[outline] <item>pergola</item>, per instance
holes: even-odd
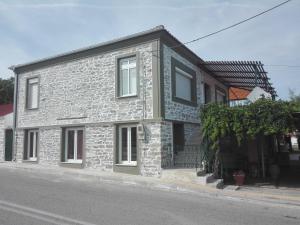
[[[202,63],[200,63],[200,67],[209,72],[219,80],[223,82],[226,85],[230,87],[235,87],[244,89],[251,90],[257,86],[263,89],[274,97],[277,96],[276,92],[269,80],[267,76],[267,72],[264,70],[263,65],[260,61],[205,61]]]

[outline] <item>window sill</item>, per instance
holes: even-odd
[[[38,110],[40,108],[26,108],[26,110],[31,111]]]
[[[38,160],[36,159],[27,159],[22,161],[25,163],[38,163]]]
[[[120,99],[133,98],[138,97],[138,95],[136,94],[132,95],[130,95],[118,96],[115,98]]]
[[[117,166],[132,167],[136,167],[138,165],[136,164],[122,164],[118,163],[120,164],[114,164]]]
[[[66,162],[60,162],[63,164],[82,164],[82,161],[68,161]]]
[[[189,101],[175,96],[173,96],[172,100],[177,103],[183,104],[186,105],[196,107],[198,106],[197,102],[193,101]]]

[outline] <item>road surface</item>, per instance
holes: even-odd
[[[89,225],[94,224],[105,225],[109,224],[114,225],[175,225],[179,224],[190,225],[242,225],[247,224],[256,225],[279,225],[300,224],[300,208],[298,207],[257,202],[251,202],[219,197],[207,196],[198,194],[157,190],[129,185],[103,182],[92,180],[75,179],[61,175],[47,175],[36,172],[31,172],[23,170],[0,168],[0,225],[31,225],[70,224]]]

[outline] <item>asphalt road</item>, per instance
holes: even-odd
[[[22,225],[75,224],[84,225],[97,224],[104,225],[108,224],[117,225],[146,225],[150,224],[161,225],[175,225],[179,224],[190,225],[235,225],[252,224],[263,225],[267,224],[278,225],[300,224],[300,208],[298,207],[256,202],[250,202],[218,197],[206,196],[190,193],[174,192],[163,190],[154,190],[122,184],[95,182],[97,181],[74,179],[60,175],[48,175],[20,170],[0,168],[0,225]]]

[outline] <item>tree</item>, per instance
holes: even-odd
[[[203,138],[207,140],[211,143],[211,150],[215,151],[214,173],[217,177],[219,174],[220,156],[220,148],[219,144],[221,139],[229,136],[235,139],[238,144],[239,145],[248,139],[256,138],[265,135],[278,135],[286,133],[293,130],[295,124],[293,115],[294,109],[292,102],[282,101],[275,101],[267,99],[260,99],[255,102],[245,106],[230,107],[226,105],[216,103],[212,103],[204,106],[201,111],[201,116]]]
[[[0,78],[0,104],[6,104],[11,103],[13,102],[14,90],[14,79],[12,76],[11,78],[5,79]]]
[[[289,95],[290,101],[293,105],[295,111],[300,112],[300,94],[296,94],[295,91],[294,91],[291,89],[289,89]]]

